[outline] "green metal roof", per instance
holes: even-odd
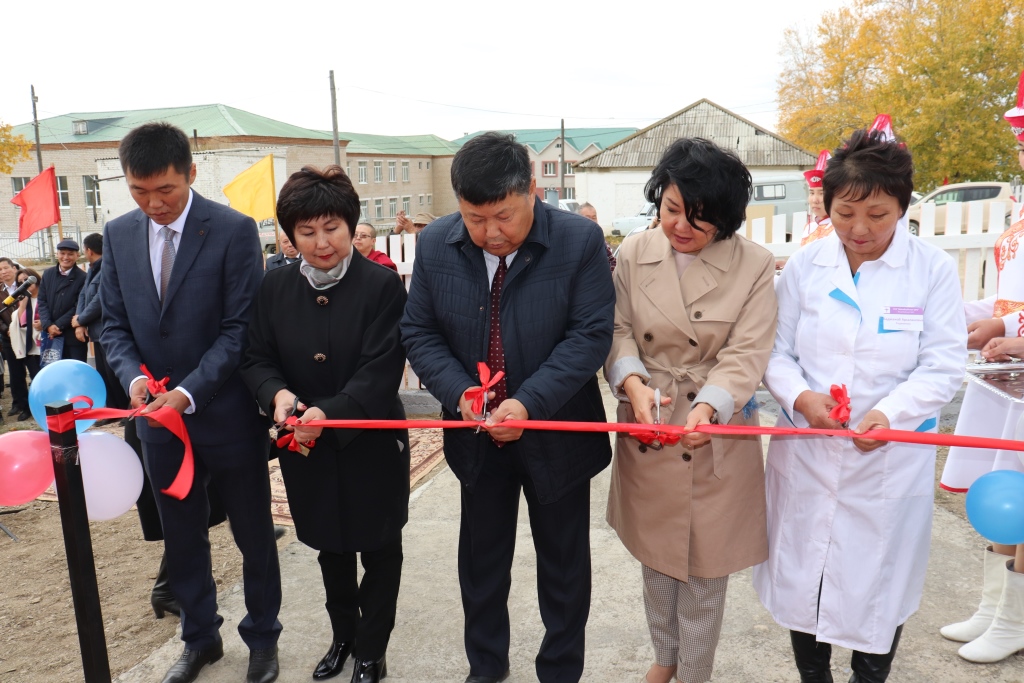
[[[447,156],[454,155],[460,147],[435,135],[389,136],[344,132],[339,132],[339,138],[349,141],[346,153],[357,154],[431,156]],[[331,133],[327,131],[327,136],[331,139]]]
[[[151,122],[163,121],[176,125],[191,136],[194,129],[202,137],[247,136],[331,140],[331,134],[278,121],[225,105],[212,104],[187,107],[102,112],[72,113],[40,120],[40,141],[44,144],[71,144],[120,141],[127,132],[140,125]],[[15,126],[14,133],[23,135],[29,140],[34,139],[32,123]],[[86,133],[75,134],[75,122],[86,121]]]
[[[595,144],[601,150],[637,132],[638,128],[617,127],[613,128],[565,128],[565,136],[567,143],[580,152],[591,144]],[[518,130],[504,130],[499,132],[513,134],[520,143],[527,145],[537,153],[544,149],[561,134],[561,129],[522,129]],[[488,131],[478,131],[451,142],[459,148],[471,139]]]

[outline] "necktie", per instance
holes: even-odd
[[[161,228],[160,233],[164,240],[161,261],[160,292],[161,301],[163,301],[170,280],[175,258],[175,250],[173,242],[173,232],[169,227],[165,226]]]
[[[498,267],[493,278],[491,289],[490,318],[490,328],[487,363],[492,375],[505,370],[505,361],[500,328],[500,303],[503,284],[507,271],[505,257],[501,255]],[[507,388],[506,381],[504,377],[492,388],[495,393],[495,398],[489,402],[490,406],[496,407],[507,398]]]

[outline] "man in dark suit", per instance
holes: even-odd
[[[60,336],[63,341],[63,359],[74,359],[87,362],[88,346],[76,338],[71,322],[76,310],[78,297],[85,284],[85,272],[76,265],[80,250],[78,243],[66,238],[57,244],[57,265],[48,269],[42,274],[38,297],[38,310],[43,332],[53,339]]]
[[[470,141],[454,156],[451,174],[460,212],[434,221],[419,236],[413,278],[401,329],[410,364],[430,392],[441,402],[444,420],[477,420],[468,391],[479,387],[477,364],[485,361],[492,372],[506,372],[489,394],[486,431],[445,430],[444,445],[447,461],[463,486],[458,568],[465,616],[465,645],[470,666],[467,683],[494,683],[509,676],[510,626],[507,606],[520,490],[526,495],[537,557],[539,607],[547,631],[536,659],[536,673],[541,683],[580,681],[584,660],[584,633],[590,605],[589,480],[611,462],[610,442],[606,434],[527,431],[500,426],[505,419],[605,421],[605,415],[596,376],[611,348],[613,323],[614,292],[600,228],[587,219],[555,209],[536,200],[528,152],[510,136],[489,132]]]
[[[277,618],[281,601],[280,572],[271,516],[267,457],[269,444],[266,427],[238,371],[246,341],[251,305],[262,279],[262,262],[256,225],[249,217],[197,195],[190,187],[196,172],[186,134],[169,124],[146,124],[131,131],[120,144],[119,155],[130,193],[140,208],[106,224],[101,300],[104,322],[101,337],[108,359],[135,407],[147,402],[147,378],[139,371],[142,363],[158,378],[168,376],[167,392],[153,398],[144,414],[167,404],[184,416],[196,459],[193,489],[182,501],[158,492],[170,485],[183,459],[183,444],[163,428],[136,420],[147,472],[154,490],[164,534],[170,586],[180,606],[184,652],[163,683],[187,683],[196,679],[202,666],[219,660],[223,653],[207,530],[210,509],[207,486],[219,493],[243,561],[243,579],[247,614],[237,627],[250,652],[246,683],[269,683],[278,677],[277,641],[282,627]]]
[[[265,267],[266,272],[293,263],[301,259],[297,250],[291,242],[286,234],[282,231],[280,238],[281,251],[272,255],[266,260]]]

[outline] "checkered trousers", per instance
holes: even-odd
[[[688,582],[683,582],[642,565],[645,610],[658,665],[669,667],[677,666],[676,676],[681,683],[705,683],[710,680],[723,620],[728,576],[716,578],[689,577]]]

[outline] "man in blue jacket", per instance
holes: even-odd
[[[510,623],[507,609],[520,490],[528,502],[537,560],[539,607],[547,631],[536,660],[536,673],[541,683],[580,681],[584,662],[584,633],[589,611],[591,583],[589,536],[590,479],[610,463],[611,453],[608,435],[524,430],[500,426],[506,419],[605,421],[597,376],[612,342],[614,292],[600,227],[585,218],[564,212],[536,200],[528,152],[512,136],[489,132],[468,142],[454,157],[451,174],[460,212],[435,220],[419,236],[414,273],[401,331],[411,366],[426,387],[441,402],[446,420],[479,420],[481,415],[473,410],[472,389],[479,388],[478,362],[506,375],[488,393],[486,428],[478,433],[469,428],[444,431],[445,458],[463,486],[458,567],[465,618],[465,645],[471,670],[466,683],[490,683],[504,680],[509,674]]]

